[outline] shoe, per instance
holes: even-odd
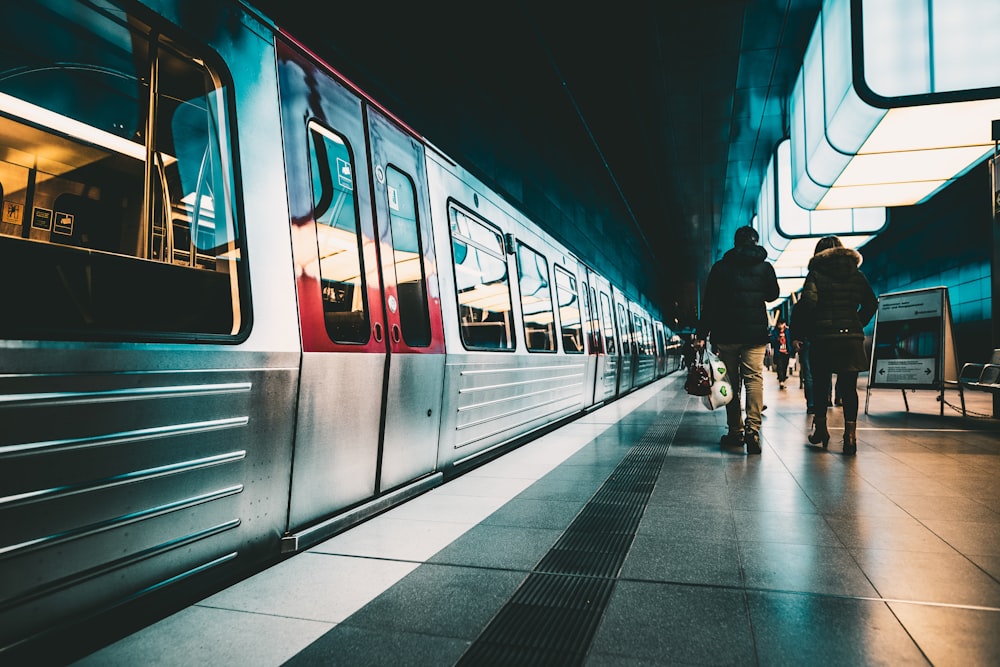
[[[747,430],[744,436],[744,442],[746,446],[747,455],[757,455],[761,454],[761,449],[759,433],[758,432]]]
[[[820,415],[818,414],[814,417],[813,428],[813,432],[807,436],[810,443],[815,444],[821,444],[825,450],[829,445],[830,435],[826,425],[826,414],[822,415],[823,419],[819,419]]]
[[[786,385],[783,383],[779,383],[779,388],[780,390],[784,390],[786,389]]]
[[[849,456],[855,456],[857,451],[856,430],[856,422],[845,422],[845,429],[843,441],[844,442],[843,451],[844,455]]]
[[[743,433],[740,431],[736,432],[731,432],[722,436],[720,440],[720,445],[725,448],[733,448],[742,446],[743,440]]]

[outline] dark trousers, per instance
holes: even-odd
[[[788,374],[788,370],[790,355],[786,353],[776,352],[774,355],[774,359],[778,378],[780,383],[784,383],[786,381]]]
[[[831,377],[835,371],[827,361],[820,355],[812,355],[810,360],[811,366],[814,403],[816,414],[825,415],[829,404]],[[859,401],[857,389],[859,371],[842,371],[837,373],[836,388],[836,395],[842,402],[843,413],[845,422],[853,422],[857,421],[859,406]]]

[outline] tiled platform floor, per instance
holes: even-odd
[[[455,665],[639,439],[659,424],[665,455],[607,603],[599,608],[594,630],[559,658],[540,659],[536,664],[637,665],[1000,665],[1000,420],[993,419],[989,395],[966,393],[967,417],[961,416],[957,391],[947,391],[943,417],[935,391],[907,392],[908,412],[900,390],[872,390],[867,416],[862,387],[857,458],[840,455],[841,419],[834,412],[830,450],[804,444],[809,421],[796,377],[783,392],[770,372],[766,375],[763,455],[752,457],[719,448],[725,418],[684,393],[682,373],[673,375],[176,614],[79,661],[79,665],[275,666],[280,665]]]

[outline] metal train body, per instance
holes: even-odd
[[[4,10],[11,39],[0,55],[0,271],[6,287],[0,319],[0,580],[0,658],[99,620],[206,594],[310,545],[562,422],[679,368],[681,350],[668,327],[492,191],[251,9],[235,2],[26,0]]]

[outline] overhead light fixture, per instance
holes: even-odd
[[[786,138],[778,144],[765,172],[758,202],[758,212],[754,224],[760,234],[762,246],[768,251],[768,260],[773,263],[781,292],[780,301],[801,288],[818,239],[830,235],[837,235],[846,247],[859,248],[887,227],[887,209],[880,207],[811,211],[800,206],[792,196],[791,155],[791,142]]]
[[[793,185],[794,199],[808,210],[920,204],[985,159],[992,152],[991,120],[1000,117],[1000,47],[991,30],[1000,23],[1000,4],[994,0],[824,0],[790,99]]]

